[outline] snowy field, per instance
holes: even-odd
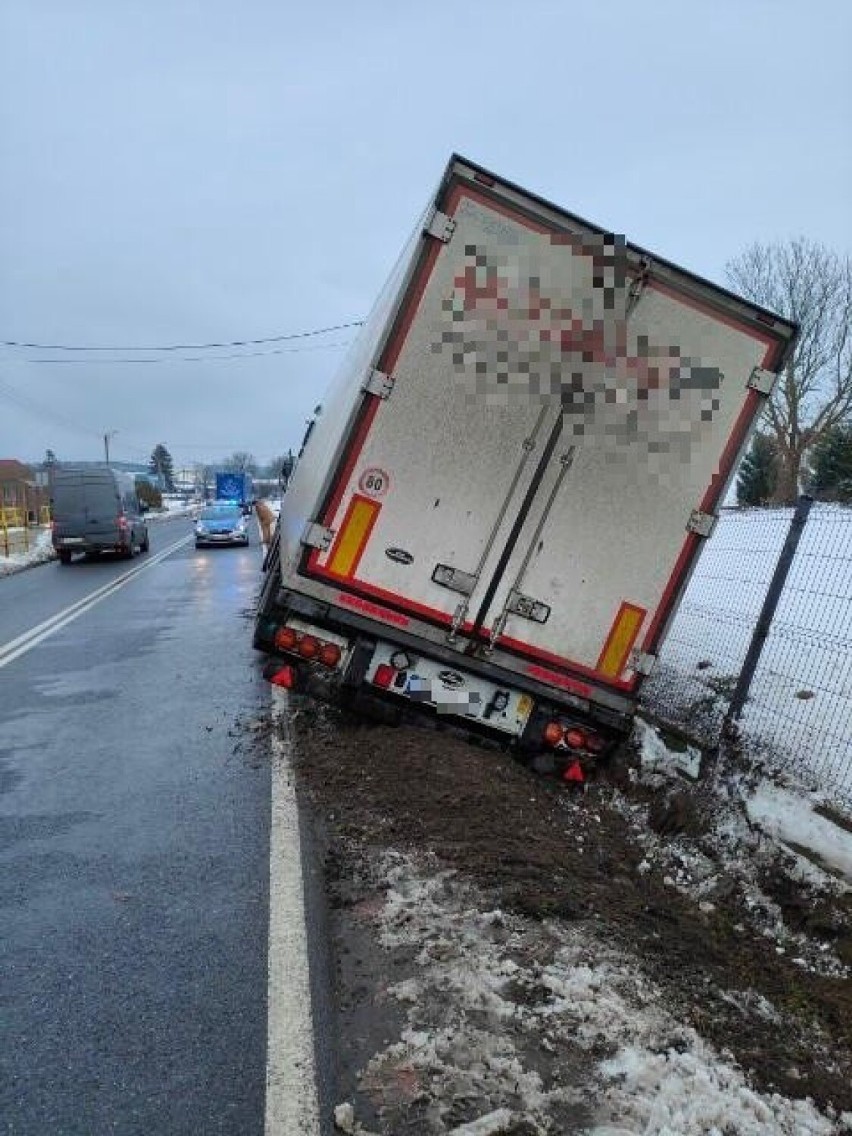
[[[757,670],[741,723],[746,737],[814,776],[823,785],[852,796],[852,507],[814,505],[806,525]],[[659,671],[648,684],[644,695],[647,706],[659,715],[689,727],[709,741],[718,727],[745,654],[793,514],[793,509],[761,510],[726,510],[705,551],[663,648]]]

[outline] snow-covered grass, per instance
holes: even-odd
[[[852,890],[852,832],[833,823],[818,811],[831,803],[824,794],[810,791],[793,777],[776,780],[760,779],[753,785],[743,776],[727,782],[726,793],[735,794],[741,799],[749,822],[763,833],[768,841],[801,859],[803,851],[811,854],[802,871],[813,880],[828,886],[840,881],[843,888]],[[680,775],[692,773],[695,750],[688,746],[684,752],[667,744],[658,728],[638,718],[634,731],[634,740],[640,756],[641,774],[646,783],[654,787],[663,787],[666,782],[676,784]],[[726,849],[719,847],[718,854],[724,858]],[[815,870],[815,864],[824,865],[824,871]]]

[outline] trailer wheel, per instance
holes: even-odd
[[[61,565],[68,565],[71,563],[72,555],[70,551],[64,550],[58,551],[58,558]]]

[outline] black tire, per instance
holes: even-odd
[[[58,551],[58,558],[61,565],[68,565],[71,563],[72,555],[70,551],[64,550]]]
[[[148,535],[146,534],[145,540],[140,546],[140,553],[144,554],[149,552],[150,547],[150,543]]]

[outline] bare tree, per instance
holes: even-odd
[[[223,464],[223,468],[230,472],[256,474],[258,469],[258,464],[255,458],[250,452],[238,451],[230,455]]]
[[[726,265],[727,276],[734,289],[756,302],[800,324],[799,340],[778,382],[766,411],[766,428],[777,445],[778,479],[774,495],[775,503],[792,503],[798,495],[806,452],[828,431],[851,418],[852,404],[852,263],[818,242],[801,237],[782,243],[754,244]]]

